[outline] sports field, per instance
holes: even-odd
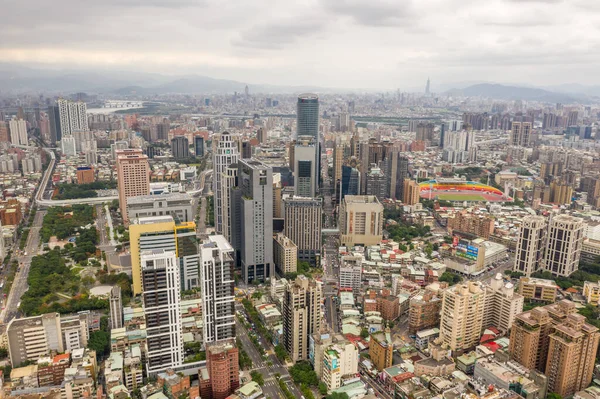
[[[440,200],[455,201],[480,201],[484,202],[487,201],[485,197],[479,194],[464,193],[440,193],[436,195]]]

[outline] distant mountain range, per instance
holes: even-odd
[[[16,64],[0,64],[0,93],[42,93],[64,95],[80,92],[122,95],[140,95],[145,96],[167,94],[209,94],[243,92],[246,85],[255,93],[297,93],[301,92],[340,93],[356,91],[365,92],[381,92],[381,90],[358,89],[354,90],[309,86],[291,86],[263,85],[197,75],[172,76],[153,73],[105,70],[101,71],[73,71],[32,68]],[[578,84],[565,84],[542,88],[487,83],[476,83],[472,81],[457,84],[443,94],[456,96],[483,97],[504,100],[517,100],[571,103],[577,102],[586,103],[600,100],[600,86],[586,86]],[[453,86],[441,83],[437,86],[441,89]]]
[[[585,102],[590,100],[590,94],[577,93],[573,94],[565,92],[556,92],[538,88],[500,85],[502,84],[483,83],[469,86],[461,89],[451,89],[445,93],[449,95],[468,97],[484,97],[502,100],[514,100],[537,101],[552,103],[560,102],[561,103],[568,103]]]

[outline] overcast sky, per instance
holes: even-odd
[[[0,27],[0,59],[10,62],[40,63],[53,66],[105,67],[172,74],[194,73],[255,83],[359,88],[424,87],[427,76],[431,77],[433,91],[439,82],[485,81],[542,85],[569,83],[600,84],[600,0],[224,0],[19,0],[4,4],[5,14]]]

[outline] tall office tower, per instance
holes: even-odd
[[[361,186],[360,193],[366,193],[366,178],[370,166],[374,164],[381,167],[385,165],[384,163],[392,151],[393,148],[390,142],[379,142],[376,138],[372,138],[366,143],[360,143],[359,151],[361,180]]]
[[[231,212],[237,216],[231,216],[232,232],[232,243],[238,257],[242,270],[242,278],[247,284],[257,280],[263,282],[274,276],[273,247],[273,177],[272,168],[255,159],[238,161],[238,185],[231,192]]]
[[[320,255],[322,227],[322,212],[323,204],[321,198],[295,197],[283,199],[284,207],[284,234],[296,244],[298,249],[298,260],[308,262],[314,265],[318,265]]]
[[[145,250],[162,249],[175,252],[180,270],[179,275],[181,279],[180,285],[184,291],[199,287],[199,262],[198,243],[195,222],[176,223],[171,215],[140,218],[134,220],[129,229],[130,235],[130,248],[132,267],[133,291],[134,295],[139,295],[142,291],[140,254]]]
[[[553,113],[544,113],[543,115],[543,119],[542,128],[545,129],[551,129],[555,127],[556,127],[557,116]]]
[[[278,275],[282,276],[288,273],[293,273],[297,271],[298,252],[298,248],[296,244],[282,233],[280,232],[273,237],[274,261]]]
[[[121,292],[121,287],[117,285],[114,285],[111,290],[109,299],[110,311],[110,321],[111,329],[122,328],[123,326],[123,310]]]
[[[338,132],[347,132],[350,128],[350,115],[345,112],[341,112],[335,119],[335,130]]]
[[[148,157],[144,155],[141,149],[124,149],[116,151],[116,160],[119,198],[119,204],[123,220],[125,223],[129,222],[127,211],[127,199],[134,196],[147,195],[150,193],[149,179],[149,168]]]
[[[403,185],[403,196],[402,200],[404,204],[409,205],[414,205],[420,202],[420,187],[418,183],[412,179],[406,178]]]
[[[403,200],[403,195],[404,181],[408,176],[408,158],[402,155],[402,152],[394,150],[386,161],[386,173],[389,178],[389,198],[396,200]]]
[[[443,149],[445,145],[446,129],[446,123],[444,122],[442,122],[440,126],[440,133],[439,146],[442,150]]]
[[[569,111],[567,121],[567,126],[576,126],[578,123],[578,111]]]
[[[511,126],[510,145],[526,147],[530,145],[530,141],[532,126],[531,122],[517,122],[513,121]]]
[[[200,245],[200,285],[202,294],[203,328],[204,342],[214,342],[235,337],[234,280],[234,271],[233,248],[223,235],[213,235]]]
[[[241,155],[242,159],[248,159],[252,158],[253,148],[253,143],[249,141],[243,141],[241,144]]]
[[[257,130],[257,139],[260,145],[266,145],[267,143],[268,137],[268,133],[267,128],[263,127],[262,127]]]
[[[206,397],[213,399],[225,399],[229,397],[239,388],[239,351],[233,338],[212,343],[206,345],[207,362],[206,363],[210,379],[211,395]]]
[[[430,80],[428,77],[425,90],[425,94],[430,94]]]
[[[56,126],[60,126],[60,137],[72,134],[75,130],[89,131],[89,128],[87,118],[87,108],[86,103],[79,101],[75,102],[64,99],[57,99],[59,122]],[[57,141],[59,136],[57,133]]]
[[[350,156],[353,157],[359,158],[360,154],[360,137],[358,133],[354,133],[350,140]]]
[[[548,225],[547,242],[543,266],[546,271],[550,271],[553,275],[567,277],[578,269],[584,235],[583,235],[585,224],[583,219],[567,215],[559,215],[551,218]]]
[[[10,142],[10,137],[8,123],[2,120],[0,120],[0,142]]]
[[[442,307],[440,315],[440,336],[443,342],[454,352],[460,352],[474,347],[478,344],[483,325],[486,297],[486,290],[483,284],[479,282],[469,281],[468,282],[451,287],[444,292],[442,302]]]
[[[309,347],[309,337],[314,333],[319,332],[321,324],[320,306],[322,296],[321,287],[321,283],[303,276],[298,276],[294,282],[290,282],[286,287],[283,299],[282,313],[283,323],[283,333],[282,342],[292,361],[295,362],[308,359]]]
[[[170,123],[168,120],[163,122],[156,125],[156,139],[159,140],[164,140],[164,141],[168,140],[168,134],[170,130]]]
[[[578,313],[574,302],[563,300],[557,303],[536,308],[530,311],[519,314],[516,318],[511,331],[509,349],[510,358],[531,369],[535,369],[544,373],[548,379],[548,392],[554,392],[564,397],[569,397],[588,386],[592,380],[596,354],[600,337],[600,333],[596,327],[586,323],[586,318]]]
[[[527,278],[542,267],[543,253],[545,247],[546,223],[546,218],[539,216],[527,216],[522,219],[515,254],[515,262],[513,267],[513,271],[523,273]]]
[[[232,203],[233,194],[235,194],[235,192],[231,190],[236,187],[238,183],[238,163],[233,163],[226,168],[221,177],[222,193],[222,201],[224,205],[222,211],[223,222],[222,227],[222,234],[226,239],[229,242],[233,244],[233,229],[238,228],[237,234],[239,238],[240,233],[239,229],[240,227],[240,223],[234,224],[232,218],[239,218],[239,208],[235,208],[236,203]]]
[[[333,181],[337,188],[342,176],[342,167],[344,163],[344,155],[346,147],[338,137],[336,139],[333,151]]]
[[[311,136],[298,136],[294,149],[294,175],[295,195],[305,197],[315,197],[317,192],[319,169],[319,161],[317,157],[319,153],[318,148],[318,142]]]
[[[25,120],[12,118],[9,122],[10,138],[11,143],[15,145],[20,145],[25,146],[28,144],[27,131],[27,125]]]
[[[487,328],[492,326],[498,328],[503,331],[509,331],[517,315],[523,312],[524,297],[516,292],[513,284],[509,282],[505,284],[502,273],[497,273],[491,280],[488,287],[486,287],[486,302],[484,314],[483,327]]]
[[[224,219],[224,208],[229,207],[229,203],[223,201],[224,192],[226,188],[223,185],[224,173],[231,164],[239,162],[240,156],[237,146],[237,143],[228,132],[224,132],[217,141],[215,149],[213,152],[213,182],[214,204],[214,213],[215,229],[217,234],[223,234],[224,230],[223,224],[227,222]]]
[[[50,131],[50,142],[55,143],[62,140],[62,132],[60,122],[60,113],[58,105],[52,105],[48,107],[48,115]]]
[[[384,220],[383,215],[383,206],[375,196],[353,196],[347,195],[340,204],[339,224],[341,245],[351,247],[358,245],[366,246],[379,244],[382,238]]]
[[[419,123],[417,127],[416,134],[416,140],[425,141],[431,142],[433,140],[433,136],[435,125],[432,123]]]
[[[175,136],[171,141],[171,153],[174,159],[182,159],[190,157],[189,146],[189,140],[184,136]]]
[[[183,344],[180,302],[181,289],[180,280],[180,270],[175,252],[162,249],[142,250],[140,257],[142,284],[142,297],[146,320],[147,344],[147,373],[152,375],[170,368],[174,368],[183,364]]]
[[[360,172],[356,168],[349,166],[344,165],[342,168],[341,182],[340,185],[341,186],[339,198],[340,202],[346,195],[359,195],[360,181]]]
[[[305,93],[307,94],[302,94],[298,97],[297,106],[297,122],[296,137],[305,136],[310,136],[314,138],[317,145],[320,141],[319,134],[319,100],[316,94]]]
[[[378,167],[373,165],[367,175],[366,195],[369,196],[373,195],[377,197],[381,201],[388,197],[389,187],[389,182],[382,170]]]
[[[194,153],[196,157],[203,157],[205,154],[205,146],[204,139],[202,136],[196,135],[198,136],[194,136]]]

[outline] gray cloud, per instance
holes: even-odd
[[[28,0],[11,2],[9,16],[0,25],[0,53],[4,62],[87,68],[118,68],[168,73],[204,73],[217,77],[276,84],[395,88],[426,80],[429,74],[433,81],[448,80],[456,81],[473,80],[508,82],[524,81],[530,84],[553,84],[580,78],[583,83],[600,83],[600,77],[589,71],[600,66],[600,31],[595,23],[600,17],[600,0],[293,0],[285,2],[278,0],[108,0],[100,2],[89,0]]]

